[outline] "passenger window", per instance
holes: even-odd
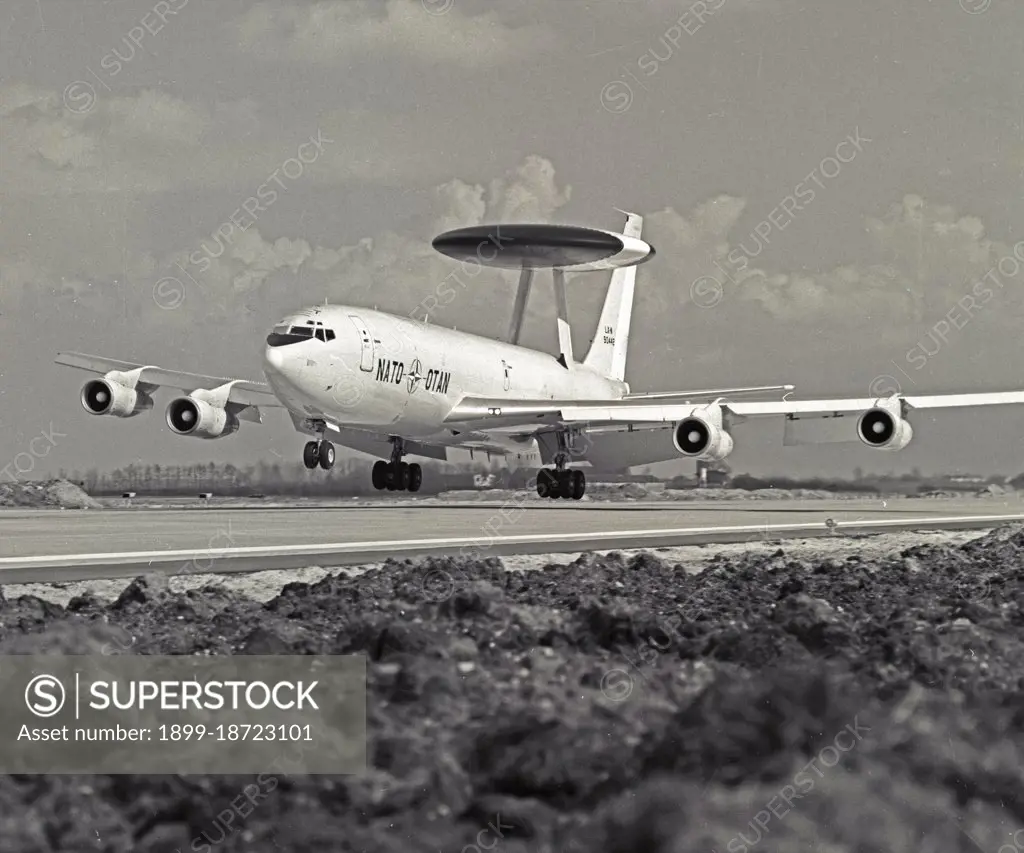
[[[331,341],[335,339],[335,334],[333,330],[328,329],[326,332],[326,340]]]

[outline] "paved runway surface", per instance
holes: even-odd
[[[0,510],[0,583],[130,576],[149,571],[251,571],[267,568],[294,568],[312,565],[349,565],[431,553],[463,553],[484,546],[487,555],[570,552],[827,535],[829,518],[847,532],[893,529],[988,527],[1024,518],[1019,500],[867,500],[768,501],[551,504],[547,503],[377,504],[251,508],[212,507],[201,509],[107,509],[98,511]]]
[[[743,501],[704,503],[608,503],[574,504],[527,502],[519,506],[512,503],[430,504],[361,503],[357,505],[274,508],[136,509],[90,511],[0,510],[0,557],[152,550],[206,549],[221,547],[274,546],[475,536],[552,534],[740,525],[822,523],[829,517],[843,521],[945,516],[1010,514],[1024,509],[1020,503],[989,500],[907,500],[881,502],[877,500]]]

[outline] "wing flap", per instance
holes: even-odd
[[[642,402],[648,400],[668,400],[687,401],[696,398],[702,398],[730,396],[741,394],[754,394],[772,392],[789,392],[794,389],[794,385],[786,384],[785,385],[711,389],[707,389],[679,392],[637,392],[624,395],[622,399],[635,402]]]
[[[722,405],[727,411],[737,416],[746,417],[798,414],[837,414],[868,411],[888,399],[899,399],[897,398],[850,398],[846,399],[796,401],[789,400],[744,402],[726,402]]]
[[[606,400],[561,400],[485,398],[466,397],[454,407],[445,419],[445,423],[466,423],[485,422],[491,426],[520,424],[525,425],[550,423],[557,424],[564,421],[606,421],[617,423],[642,420],[661,421],[685,417],[700,405],[692,402],[666,403],[644,403],[632,397]]]

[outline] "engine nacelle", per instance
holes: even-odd
[[[908,422],[892,412],[882,408],[875,408],[864,413],[859,420],[857,426],[857,434],[861,441],[873,448],[896,451],[901,450],[909,444],[913,436],[913,431],[911,426]]]
[[[239,427],[239,419],[227,410],[190,396],[173,399],[166,409],[166,421],[170,429],[177,434],[206,439],[214,439],[227,436],[237,431]]]
[[[129,418],[153,408],[153,400],[148,394],[107,379],[93,379],[83,386],[80,397],[83,408],[92,415],[108,415],[120,418]]]
[[[734,450],[734,442],[732,437],[722,426],[715,423],[713,418],[704,413],[696,413],[679,422],[673,429],[673,443],[677,450],[685,456],[704,461],[721,461]]]

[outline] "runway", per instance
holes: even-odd
[[[769,540],[904,530],[987,528],[1024,520],[1024,506],[1017,500],[862,500],[683,502],[553,504],[536,501],[467,504],[370,502],[332,506],[105,509],[100,511],[0,510],[0,583],[28,583],[130,577],[149,572],[175,574],[354,565],[415,556],[474,553],[483,557]]]

